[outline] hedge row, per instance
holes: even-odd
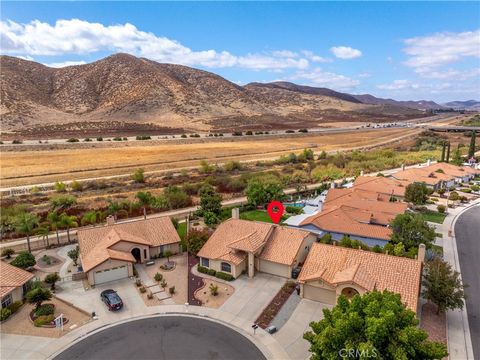
[[[235,279],[232,275],[224,272],[218,272],[212,269],[198,265],[198,267],[197,268],[200,273],[202,273],[217,277],[217,278],[222,279],[227,281],[231,281]]]

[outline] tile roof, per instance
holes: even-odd
[[[410,183],[405,181],[379,176],[358,176],[355,180],[353,185],[356,189],[370,191],[390,195],[400,196],[403,197],[405,193],[405,188]]]
[[[397,172],[391,175],[396,179],[400,179],[412,182],[423,182],[430,185],[435,185],[442,181],[450,181],[457,178],[478,173],[477,171],[466,166],[458,166],[447,163],[436,163],[425,167],[417,168],[413,168]],[[438,170],[442,170],[439,173]]]
[[[387,214],[383,214],[379,213],[375,214],[368,210],[351,207],[347,205],[333,206],[319,213],[315,214],[301,222],[300,225],[313,225],[318,228],[325,231],[359,236],[368,238],[372,238],[384,240],[390,240],[392,232],[391,228],[385,226],[372,224],[374,221],[385,222],[387,219]],[[385,216],[385,218],[380,218],[380,216]]]
[[[248,252],[259,253],[259,258],[270,261],[290,265],[292,264],[299,250],[304,238],[311,233],[303,230],[289,228],[267,223],[235,219],[230,219],[219,225],[215,231],[199,252],[197,256],[211,259],[228,261],[234,264],[240,264],[246,257]]]
[[[84,271],[88,271],[99,265],[110,258],[113,259],[136,262],[132,254],[110,249],[108,248],[121,241],[145,245],[152,247],[180,242],[180,238],[169,217],[160,217],[143,220],[139,220],[85,229],[78,230],[78,238],[80,249],[80,253],[82,264]]]
[[[0,298],[6,295],[16,288],[21,286],[25,283],[34,278],[33,274],[17,267],[13,266],[6,262],[0,260]]]
[[[400,294],[403,302],[412,310],[416,312],[417,308],[421,277],[422,265],[420,261],[362,250],[347,248],[319,243],[314,243],[308,255],[298,279],[302,283],[314,280],[321,280],[335,287],[343,283],[354,283],[368,291],[375,289],[380,291],[387,290]]]

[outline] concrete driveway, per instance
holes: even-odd
[[[297,360],[304,360],[310,358],[309,347],[309,343],[303,339],[303,334],[310,329],[309,325],[311,321],[318,321],[324,318],[322,310],[325,308],[331,308],[333,306],[306,299],[302,299],[286,323],[282,326],[278,332],[273,335],[277,341],[281,344],[292,359]]]
[[[229,284],[235,287],[235,292],[231,296],[220,308],[220,310],[228,312],[248,320],[254,322],[264,309],[277,293],[286,281],[286,279],[276,276],[260,273],[256,273],[254,277],[250,279],[246,276],[241,276]]]
[[[72,303],[76,306],[90,313],[95,312],[100,320],[111,320],[115,321],[121,318],[135,316],[143,314],[146,307],[135,286],[134,280],[128,278],[103,284],[87,290],[85,290],[80,282],[71,282],[65,286],[69,285],[69,290],[59,292],[57,296]],[[100,300],[100,293],[107,289],[112,289],[116,291],[123,300],[124,306],[122,310],[114,312],[109,311],[104,303]]]

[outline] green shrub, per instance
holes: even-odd
[[[11,262],[11,265],[24,269],[26,269],[35,265],[36,263],[35,257],[30,253],[28,251],[24,251],[19,253],[17,257]]]
[[[308,129],[299,129],[298,132],[301,133],[308,133]]]
[[[478,185],[474,185],[476,184],[472,185],[471,184],[470,188],[472,191],[477,192],[480,190],[480,186]]]
[[[135,281],[137,287],[139,287],[143,284],[142,283],[140,279],[136,279],[136,283]]]
[[[136,140],[151,140],[151,136],[143,135],[138,135],[140,136],[136,136]]]
[[[216,272],[216,274],[215,276],[220,279],[226,280],[227,281],[231,281],[235,279],[232,275],[224,272]]]
[[[139,288],[139,290],[141,293],[145,293],[146,292],[146,288],[142,286],[142,287]]]
[[[61,192],[66,192],[67,187],[65,183],[61,182],[56,182],[54,185],[54,189],[55,191],[60,193]]]
[[[232,133],[232,136],[243,136],[243,133],[240,131],[236,131]]]
[[[213,284],[212,282],[209,287],[210,291],[210,294],[213,296],[217,296],[219,292],[218,291],[218,286]]]
[[[320,242],[324,244],[331,244],[332,242],[332,235],[329,233],[328,233],[324,235],[319,239],[319,243]]]
[[[163,279],[160,284],[160,286],[164,289],[166,286],[167,288],[167,283],[165,279]]]
[[[70,143],[79,142],[79,139],[75,138],[71,138],[66,141]]]
[[[15,253],[14,249],[10,248],[6,248],[2,251],[1,256],[3,257],[7,257],[5,258],[10,259],[12,255],[16,254]]]
[[[103,137],[97,137],[96,140],[99,141],[103,141]]]
[[[90,142],[93,141],[89,138],[86,138],[85,137],[84,142]]]
[[[198,272],[207,274],[209,270],[207,267],[205,267],[198,265],[197,268]]]
[[[36,319],[34,320],[34,324],[36,327],[40,327],[44,325],[52,323],[54,319],[54,315],[52,314],[53,315],[48,315],[40,316]]]
[[[8,318],[12,313],[12,311],[8,308],[2,308],[0,311],[0,321],[4,321],[4,320],[8,319]]]
[[[17,139],[16,139],[12,141],[12,144],[22,144],[22,141]]]
[[[287,213],[292,214],[298,215],[299,214],[303,213],[303,209],[302,207],[292,206],[289,205],[288,207],[287,205],[285,209]]]
[[[187,135],[186,134],[182,134],[181,137],[182,138],[187,138]]]
[[[463,188],[459,190],[462,192],[467,193],[471,193],[472,191],[472,189],[468,188]]]
[[[175,292],[175,286],[173,286],[169,288],[169,292],[172,296]]]
[[[158,282],[159,282],[163,279],[163,275],[162,274],[157,272],[154,276],[154,280]]]
[[[42,316],[54,314],[54,310],[55,308],[54,304],[42,304],[39,308],[35,310],[35,315],[38,316]]]
[[[8,307],[12,314],[16,312],[23,304],[23,302],[19,300],[14,302],[10,305]]]
[[[208,275],[214,276],[216,275],[216,271],[213,269],[208,269],[207,274],[208,272]]]
[[[285,133],[295,133],[295,131],[293,130],[286,130]]]
[[[439,205],[438,204],[437,209],[438,212],[443,214],[443,212],[444,214],[446,210],[446,206],[444,205]]]

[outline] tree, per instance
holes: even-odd
[[[319,154],[318,159],[318,160],[322,160],[327,158],[327,155],[325,151],[323,149],[322,152]]]
[[[46,275],[44,279],[44,282],[51,285],[51,290],[54,291],[56,282],[60,281],[61,279],[57,272],[53,273],[51,273]]]
[[[29,213],[20,213],[15,219],[15,230],[17,233],[26,235],[28,251],[31,252],[30,236],[39,224],[39,219],[37,215]]]
[[[215,213],[208,211],[207,212],[203,212],[204,223],[208,226],[212,226],[218,224],[220,220],[219,219]]]
[[[283,189],[282,185],[279,180],[272,177],[265,178],[255,179],[249,181],[245,192],[247,197],[248,203],[255,206],[263,205],[267,204],[273,200],[280,200],[283,196]]]
[[[83,226],[91,224],[91,225],[96,224],[97,220],[97,215],[96,211],[92,211],[85,212],[81,220],[81,225]]]
[[[154,206],[161,208],[165,206],[170,209],[174,209],[186,207],[191,205],[192,201],[190,196],[182,189],[180,187],[176,186],[169,185],[164,191],[162,195],[157,198]]]
[[[412,203],[416,205],[424,205],[428,199],[429,190],[428,190],[427,186],[423,183],[411,183],[406,187],[405,192],[405,201]]]
[[[407,252],[412,248],[417,248],[422,242],[428,247],[435,240],[436,236],[434,228],[428,225],[421,215],[409,213],[397,215],[391,223],[392,230],[391,241],[394,244],[403,243],[404,247]]]
[[[15,250],[11,248],[6,248],[1,252],[1,256],[2,256],[6,257],[6,259],[11,259],[12,255],[16,254],[15,253]]]
[[[44,223],[36,230],[37,235],[42,236],[42,240],[45,240],[46,238],[46,247],[49,248],[49,241],[50,227],[48,223]]]
[[[454,152],[452,158],[452,163],[456,165],[460,165],[463,164],[464,161],[462,156],[460,148],[457,148]]]
[[[66,210],[68,209],[77,203],[77,199],[75,196],[71,195],[57,195],[50,200],[50,202],[54,210],[58,211],[61,210]]]
[[[67,233],[67,238],[69,243],[71,242],[70,235],[70,228],[77,227],[78,225],[76,216],[70,216],[63,212],[60,216],[60,220],[59,222],[61,227],[66,229]]]
[[[476,131],[472,131],[471,139],[468,152],[468,159],[473,158],[475,154],[476,142]]]
[[[170,262],[169,259],[173,254],[171,250],[167,250],[164,252],[164,256],[167,258],[167,262]]]
[[[79,248],[78,244],[75,248],[67,252],[67,254],[73,262],[74,266],[77,266],[77,264],[79,256]]]
[[[137,169],[132,175],[132,180],[137,183],[144,183],[145,181],[144,173],[144,169],[140,168],[141,169]]]
[[[435,257],[434,259],[426,263],[426,269],[422,283],[425,289],[421,292],[423,297],[437,305],[437,314],[442,313],[446,310],[463,309],[465,296],[464,289],[467,285],[462,285],[462,283],[458,272],[453,270],[450,264],[438,257]]]
[[[209,237],[209,233],[206,231],[193,230],[188,233],[188,234],[185,239],[186,245],[187,243],[187,248],[190,253],[196,255],[207,241]]]
[[[35,304],[35,309],[38,310],[44,301],[48,301],[52,298],[52,294],[49,289],[38,287],[36,287],[28,292],[26,295],[27,302],[31,304]]]
[[[60,215],[55,211],[51,212],[49,212],[47,216],[47,220],[49,223],[51,228],[55,230],[56,232],[57,241],[58,245],[60,245],[60,241],[59,234],[58,230],[60,226]]]
[[[206,212],[210,212],[217,216],[220,214],[222,198],[220,194],[216,193],[214,188],[210,184],[206,184],[199,190],[200,202],[200,210],[203,214]]]
[[[314,360],[347,358],[338,354],[343,349],[346,354],[350,351],[356,354],[353,358],[406,359],[440,359],[448,355],[446,347],[443,343],[429,341],[427,332],[417,326],[419,322],[415,317],[415,313],[404,306],[399,295],[388,291],[380,292],[376,290],[361,296],[356,294],[350,302],[344,295],[339,297],[337,304],[332,310],[323,309],[324,319],[310,323],[312,330],[305,333],[304,337],[311,345],[309,350],[312,354],[310,359]]]
[[[55,191],[60,193],[61,192],[66,192],[66,184],[62,182],[56,182],[54,185],[54,189]]]
[[[149,206],[153,204],[155,200],[154,196],[149,192],[139,192],[135,195],[138,200],[138,204],[143,208],[144,219],[146,219],[147,215],[146,210],[147,206]]]
[[[21,251],[10,264],[19,268],[26,269],[34,266],[36,263],[35,257],[29,252],[25,251]]]

